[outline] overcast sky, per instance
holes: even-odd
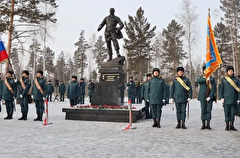
[[[128,15],[134,16],[138,8],[142,7],[144,11],[144,15],[148,20],[152,27],[156,25],[157,27],[156,32],[161,32],[164,27],[165,29],[172,19],[179,21],[176,16],[182,12],[181,7],[180,9],[182,0],[99,0],[56,0],[59,6],[57,10],[57,26],[52,29],[51,34],[55,40],[51,41],[48,38],[47,45],[58,54],[62,51],[69,54],[69,56],[73,56],[73,52],[77,49],[73,45],[78,41],[81,30],[85,30],[85,37],[88,42],[90,38],[95,33],[97,37],[104,34],[104,28],[99,32],[97,32],[97,28],[103,18],[109,14],[109,8],[115,8],[115,14],[120,17],[124,21],[128,21]],[[207,16],[209,6],[211,9],[211,18],[213,26],[217,22],[219,22],[220,17],[215,16],[216,10],[220,10],[219,8],[220,4],[219,0],[192,0],[192,3],[197,7],[196,12],[199,16],[197,24],[199,32],[199,38],[196,46],[194,50],[193,50],[195,54],[199,54],[199,56],[203,61],[205,57],[206,41]],[[120,44],[123,44],[123,40],[119,40]],[[8,41],[6,36],[2,38]],[[124,49],[120,48],[120,52]],[[125,32],[124,28],[122,32]]]

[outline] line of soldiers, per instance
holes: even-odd
[[[138,79],[135,79],[135,81],[133,81],[133,77],[131,76],[129,77],[129,81],[126,85],[128,88],[128,98],[131,98],[132,103],[135,104],[135,103],[137,104],[141,104],[142,102],[142,94],[141,96],[142,88],[142,83],[143,85],[142,81],[138,81]]]
[[[71,82],[69,83],[67,91],[67,96],[70,100],[70,106],[73,107],[77,105],[78,104],[84,104],[85,95],[85,91],[86,83],[84,82],[84,78],[81,78],[79,83],[77,80],[77,76],[72,76]],[[93,97],[94,93],[95,85],[92,81],[93,80],[89,80],[89,83],[87,87],[88,89],[88,94],[90,101],[89,101],[91,104]]]
[[[168,99],[167,89],[168,89],[164,79],[160,75],[160,71],[158,68],[154,68],[152,74],[147,74],[146,82],[143,83],[142,92],[142,97],[145,102],[145,108],[146,118],[153,118],[153,123],[152,127],[156,127],[161,128],[160,123],[162,112],[162,106],[166,103],[166,99]],[[235,115],[240,116],[240,76],[236,77],[234,75],[234,68],[228,65],[225,76],[223,77],[219,86],[219,98],[220,98],[224,108],[226,126],[225,130],[231,130],[236,131],[236,128],[234,126],[234,119]],[[178,67],[176,77],[174,78],[170,87],[170,102],[173,103],[175,102],[177,122],[176,128],[179,129],[179,128],[186,129],[185,121],[186,119],[187,105],[189,109],[189,103],[192,98],[192,88],[190,80],[184,76],[184,67]],[[205,78],[205,71],[206,67],[204,65],[203,69],[203,73],[199,78],[198,76],[197,82],[200,86],[198,98],[201,104],[201,115],[202,125],[201,129],[211,129],[210,123],[211,119],[212,103],[217,100],[215,95],[216,91],[216,84],[214,78],[210,76],[211,77]],[[129,87],[134,86],[134,83],[131,78],[127,85]],[[132,100],[131,91],[131,87],[128,90],[128,98]]]
[[[14,73],[10,70],[8,70],[3,81],[0,78],[0,100],[4,100],[6,107],[7,116],[3,119],[12,119],[16,104],[16,99],[20,100],[20,102],[22,117],[19,118],[19,120],[27,120],[28,111],[29,107],[28,105],[30,100],[34,99],[33,100],[35,103],[37,117],[33,121],[42,121],[44,110],[44,103],[45,99],[52,101],[52,95],[54,86],[49,81],[47,85],[45,79],[44,79],[42,70],[38,70],[33,81],[32,91],[31,88],[31,81],[29,77],[29,72],[26,70],[23,71],[21,76],[19,80],[18,80],[13,77]],[[85,83],[83,78],[78,82],[76,76],[72,76],[72,79],[68,86],[67,92],[67,96],[70,100],[70,104],[72,107],[78,104],[84,104],[86,83]],[[62,80],[59,89],[60,97],[60,101],[64,101],[64,94],[66,90],[65,84]],[[90,102],[93,97],[95,85],[90,79],[88,87]]]

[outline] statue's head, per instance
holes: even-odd
[[[115,11],[115,9],[114,8],[110,8],[110,15],[114,15]]]

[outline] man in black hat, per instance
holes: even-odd
[[[123,38],[121,33],[120,31],[124,26],[124,25],[120,18],[114,15],[115,11],[115,9],[114,8],[110,8],[110,15],[104,18],[104,19],[99,26],[97,30],[100,31],[106,24],[105,35],[105,39],[107,46],[109,58],[108,61],[111,61],[112,59],[112,49],[111,42],[112,40],[117,56],[119,57],[121,56],[119,52],[119,45],[117,39]],[[115,27],[117,26],[118,23],[119,25],[119,27]]]
[[[160,121],[162,113],[162,107],[165,103],[166,93],[166,86],[165,81],[160,75],[160,71],[158,68],[154,68],[152,74],[153,74],[153,78],[150,79],[147,84],[146,94],[146,98],[147,102],[149,102],[150,105],[152,110],[152,116],[154,124],[153,123],[152,127],[156,127],[160,128]]]
[[[70,102],[70,106],[73,107],[77,105],[77,101],[79,97],[80,93],[80,89],[79,84],[77,80],[77,76],[72,76],[71,82],[69,83],[67,91],[67,97],[69,98]]]
[[[33,120],[35,121],[42,121],[42,118],[44,110],[44,102],[46,97],[47,89],[46,82],[43,76],[43,72],[42,70],[38,70],[36,73],[36,74],[33,84],[32,92],[33,96],[33,101],[34,99],[36,110],[37,116],[38,117]]]
[[[80,91],[79,102],[80,104],[84,104],[85,102],[84,103],[85,99],[85,92],[86,84],[83,77],[82,79],[81,77],[80,81],[79,86],[80,84]]]
[[[186,110],[187,102],[189,102],[191,100],[192,96],[192,89],[190,81],[188,78],[184,77],[184,68],[182,67],[178,67],[176,77],[173,81],[170,92],[170,97],[172,102],[175,102],[177,119],[177,124],[176,129],[181,128],[186,129],[185,123],[186,115]]]
[[[129,78],[129,82],[125,85],[128,87],[127,93],[128,91],[128,100],[131,100],[132,103],[135,103],[135,81],[134,83],[133,78],[131,75]]]
[[[238,105],[240,101],[240,81],[234,75],[234,69],[232,66],[228,66],[226,70],[226,74],[223,79],[222,77],[221,84],[221,86],[219,94],[219,96],[223,105],[224,109],[226,126],[225,130],[231,130],[235,131],[237,130],[234,126],[234,120],[236,112],[237,107],[237,103]]]
[[[2,99],[5,100],[6,109],[7,113],[7,117],[3,118],[6,119],[12,119],[14,108],[14,99],[15,99],[17,95],[17,91],[16,84],[12,76],[13,75],[13,71],[9,70],[6,73],[5,80],[3,81],[2,90]]]
[[[150,107],[149,102],[147,99],[148,98],[147,96],[148,94],[147,89],[149,88],[147,88],[149,80],[152,78],[152,74],[150,73],[149,72],[146,76],[146,80],[142,85],[141,96],[145,103],[145,109],[146,119],[148,119],[152,117],[151,114],[152,111]]]
[[[27,120],[27,117],[29,106],[28,107],[29,101],[29,91],[31,87],[31,82],[29,78],[29,72],[26,70],[24,70],[21,77],[17,82],[20,102],[22,117],[17,120]]]
[[[198,100],[200,101],[201,105],[201,115],[202,125],[201,129],[206,129],[204,128],[211,129],[210,125],[211,115],[213,101],[217,98],[215,98],[216,88],[216,84],[214,78],[210,76],[211,77],[206,78],[205,73],[206,66],[203,66],[202,71],[203,69],[203,73],[199,78],[198,76],[197,82],[200,86],[199,92],[198,95]],[[206,122],[207,120],[207,124],[206,126]]]

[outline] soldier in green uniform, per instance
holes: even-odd
[[[47,100],[51,102],[52,100],[52,94],[54,91],[54,87],[52,83],[51,84],[51,80],[49,80],[47,86]]]
[[[80,93],[80,88],[79,84],[77,80],[77,76],[72,76],[72,79],[68,86],[67,92],[67,96],[70,100],[70,106],[73,107],[77,105],[77,101],[79,97]]]
[[[224,109],[226,126],[225,130],[231,130],[236,131],[236,129],[234,126],[234,118],[236,111],[237,107],[237,103],[238,105],[240,101],[240,81],[234,75],[234,69],[232,66],[228,66],[226,70],[226,74],[223,79],[222,77],[221,83],[221,87],[220,90],[219,95],[223,104]]]
[[[146,81],[143,83],[141,93],[142,99],[144,100],[145,104],[145,109],[146,119],[151,118],[151,110],[152,112],[151,108],[149,111],[150,106],[149,105],[149,101],[147,101],[148,96],[147,98],[148,93],[147,90],[147,86],[149,81],[152,77],[152,74],[150,73],[149,72],[146,76]]]
[[[2,99],[5,100],[6,109],[7,113],[7,117],[3,118],[6,119],[12,119],[14,108],[14,103],[13,103],[15,98],[16,98],[17,95],[17,91],[16,84],[12,76],[13,75],[13,71],[9,70],[8,70],[6,74],[6,77],[4,81],[3,80],[2,91]]]
[[[22,117],[17,120],[27,120],[27,116],[29,107],[28,106],[29,100],[28,93],[31,87],[31,82],[29,78],[29,72],[26,70],[25,69],[22,73],[22,76],[17,83],[18,90],[20,99],[20,103],[21,109]]]
[[[160,121],[162,113],[162,107],[165,103],[166,93],[166,86],[165,81],[160,75],[160,71],[158,68],[154,68],[153,71],[153,78],[151,78],[148,82],[147,87],[146,91],[147,90],[146,100],[149,101],[150,107],[151,105],[152,112],[152,116],[154,123],[152,126],[152,127],[156,127],[160,128]]]
[[[184,69],[183,67],[179,67],[178,66],[177,71],[176,79],[173,79],[173,81],[170,92],[170,97],[173,103],[174,102],[175,102],[176,108],[177,121],[177,125],[176,128],[180,128],[181,127],[184,129],[186,129],[185,123],[186,115],[186,108],[187,102],[189,102],[191,100],[192,96],[192,89],[190,81],[188,78],[184,77]]]
[[[66,89],[66,85],[65,87],[64,81],[61,81],[61,83],[59,87],[60,98],[61,99],[59,100],[64,102],[64,96]]]
[[[46,82],[43,76],[43,72],[42,70],[38,70],[36,74],[36,76],[33,82],[32,95],[33,93],[33,101],[34,99],[36,109],[37,117],[37,118],[33,120],[35,121],[42,121],[42,118],[44,110],[44,103],[47,91]]]
[[[201,129],[206,129],[204,128],[211,129],[210,125],[211,115],[213,101],[217,98],[215,98],[216,89],[216,85],[215,81],[213,77],[209,77],[206,79],[204,71],[206,68],[206,66],[203,66],[203,72],[202,76],[198,77],[197,82],[200,86],[198,97],[199,102],[200,100],[201,106],[201,115],[202,125]],[[206,124],[206,120],[207,122],[207,127]]]
[[[94,93],[95,85],[93,81],[91,80],[89,80],[89,83],[87,89],[88,87],[88,90],[89,102],[92,103],[92,101]]]
[[[135,103],[135,81],[134,83],[133,78],[131,75],[129,78],[129,82],[127,82],[126,86],[128,87],[128,91],[127,89],[128,95],[128,100],[131,100],[132,103]]]

